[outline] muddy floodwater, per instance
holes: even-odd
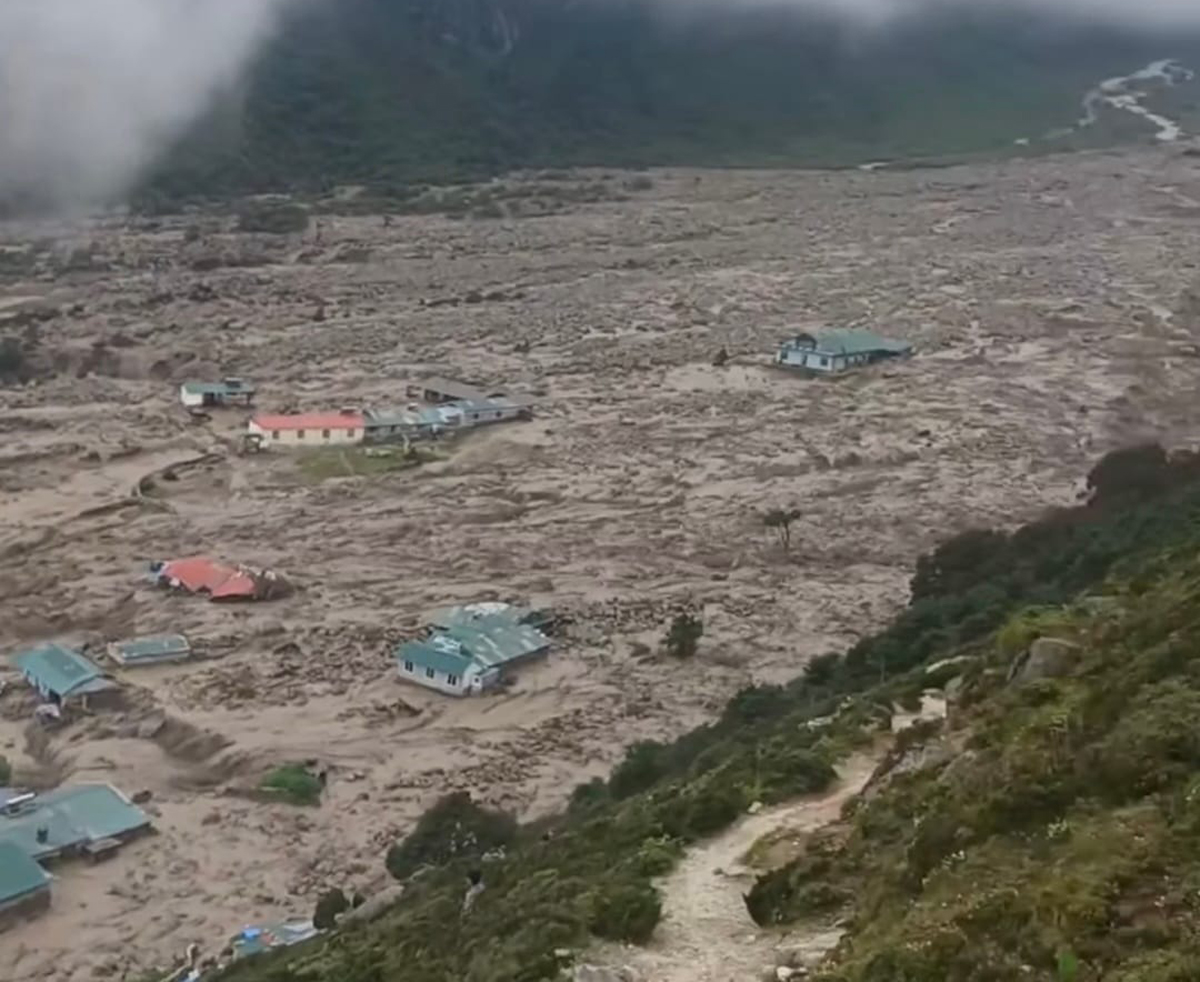
[[[158,834],[133,842],[109,863],[56,866],[52,910],[0,935],[5,979],[78,982],[171,961],[192,941],[212,951],[243,925],[310,915],[318,892],[332,885],[379,888],[385,850],[437,796],[460,788],[528,817],[559,807],[575,784],[608,771],[629,741],[670,737],[713,716],[739,687],[792,678],[812,656],[846,647],[883,624],[903,605],[916,557],[941,538],[975,524],[1010,526],[1078,495],[1081,476],[1103,451],[1148,436],[1190,445],[1200,431],[1200,302],[1193,293],[1200,242],[1200,160],[1177,146],[901,173],[699,172],[587,175],[615,193],[535,218],[327,215],[301,236],[240,235],[230,214],[0,227],[0,333],[28,345],[30,380],[0,388],[0,652],[49,638],[72,643],[183,632],[204,657],[191,663],[119,672],[127,704],[44,734],[30,727],[33,702],[13,672],[0,667],[0,751],[31,784],[106,780],[145,800]],[[535,418],[476,431],[422,467],[352,476],[281,453],[237,454],[238,410],[193,423],[178,403],[179,383],[236,374],[256,381],[263,411],[403,405],[406,380],[434,372],[534,396]],[[388,654],[435,607],[487,598],[550,606],[567,617],[550,655],[497,695],[457,701],[400,683]],[[791,331],[859,325],[916,344],[917,356],[830,381],[811,381],[770,368],[771,352]],[[231,606],[157,592],[144,577],[148,561],[197,554],[277,569],[297,588],[286,600]],[[311,758],[328,772],[322,807],[296,808],[247,795],[268,767]],[[687,603],[702,613],[705,631],[697,658],[681,665],[658,649],[673,611]],[[769,508],[797,508],[790,552],[760,522]]]

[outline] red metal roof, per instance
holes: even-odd
[[[326,413],[278,414],[259,415],[253,418],[252,422],[264,431],[287,430],[362,429],[365,423],[363,415],[359,413],[326,412]]]
[[[249,574],[232,566],[226,565],[203,556],[165,562],[160,573],[191,592],[208,592],[212,600],[254,597],[256,590],[255,580]]]

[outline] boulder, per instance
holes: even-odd
[[[1027,651],[1014,660],[1010,673],[1010,680],[1020,683],[1026,683],[1043,679],[1063,677],[1071,673],[1079,657],[1081,648],[1072,642],[1055,638],[1039,638],[1032,642]]]

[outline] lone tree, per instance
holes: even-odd
[[[679,659],[689,659],[696,654],[698,643],[704,632],[702,621],[690,611],[685,610],[679,612],[672,621],[665,640],[665,646],[668,654]]]
[[[792,522],[801,516],[800,509],[772,509],[764,514],[762,520],[765,527],[775,529],[779,537],[781,545],[785,551],[790,550],[790,531]]]

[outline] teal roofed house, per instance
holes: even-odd
[[[491,688],[500,682],[505,670],[548,651],[552,641],[544,634],[520,619],[532,613],[503,605],[472,605],[439,612],[434,619],[434,630],[426,639],[401,643],[394,651],[401,677],[441,692],[456,695],[476,694]]]
[[[55,643],[48,643],[13,656],[12,662],[28,682],[44,699],[61,705],[71,700],[79,700],[86,705],[90,697],[115,691],[117,687],[100,668],[77,651]]]
[[[778,365],[820,375],[833,375],[882,360],[906,357],[912,354],[913,346],[908,342],[889,339],[864,330],[837,330],[812,334],[802,333],[782,344],[774,360]]]
[[[108,644],[107,652],[110,659],[119,665],[130,667],[175,662],[187,660],[191,655],[191,647],[186,637],[179,635],[163,635]]]
[[[0,930],[24,918],[32,917],[49,907],[51,877],[30,857],[18,846],[12,843],[0,841]]]
[[[149,817],[115,788],[106,784],[85,784],[60,788],[43,794],[20,796],[0,811],[0,845],[16,846],[29,859],[42,861],[66,855],[100,854],[149,829]]]

